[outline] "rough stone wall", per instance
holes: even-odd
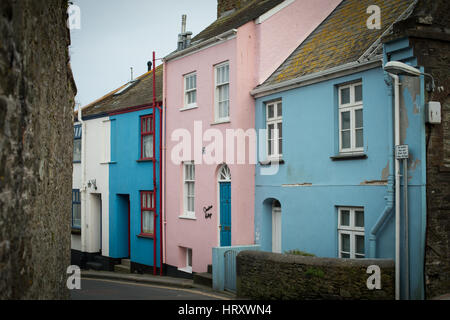
[[[427,152],[427,233],[425,251],[425,275],[426,295],[427,299],[444,294],[450,293],[450,28],[450,2],[446,0],[440,0],[430,1],[420,0],[410,18],[396,25],[393,37],[401,37],[408,36],[419,65],[424,66],[426,72],[432,74],[436,83],[436,91],[427,94],[426,101],[441,101],[442,124],[426,124],[427,136],[426,144]],[[426,76],[426,81],[430,83],[430,78]]]
[[[394,261],[377,259],[351,260],[343,259],[321,258],[280,254],[256,251],[244,251],[238,254],[236,263],[237,273],[237,297],[261,300],[316,300],[320,299],[335,300],[369,300],[374,299],[378,300],[395,299],[395,268]],[[368,290],[366,283],[370,275],[366,273],[369,265],[378,265],[381,269],[381,290]]]
[[[73,137],[73,109],[76,90],[69,64],[68,46],[70,42],[70,35],[67,26],[67,0],[0,0],[0,7],[0,287],[0,299],[65,299],[70,296],[66,286],[66,270],[70,262],[70,233]]]

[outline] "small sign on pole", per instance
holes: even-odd
[[[395,147],[395,151],[396,159],[400,160],[403,159],[408,159],[409,157],[409,150],[408,145],[398,145]]]

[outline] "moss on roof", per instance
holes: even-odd
[[[358,60],[405,11],[415,1],[411,0],[343,0],[336,8],[307,38],[261,86],[265,86],[285,81],[331,68]],[[367,21],[370,16],[367,12],[367,8],[371,5],[378,5],[381,10],[381,29],[368,29]]]
[[[137,82],[120,94],[113,95],[126,85],[122,86],[106,95],[98,100],[82,108],[83,116],[89,116],[117,111],[125,108],[139,106],[152,103],[153,101],[153,70],[152,70],[135,79]],[[161,65],[156,68],[156,102],[162,102],[163,73],[163,67]]]
[[[192,42],[200,42],[221,34],[229,30],[237,28],[245,24],[250,21],[254,20],[279,4],[285,0],[253,0],[246,5],[231,14],[224,16],[218,19],[198,34],[192,39]]]

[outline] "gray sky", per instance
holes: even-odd
[[[72,29],[71,34],[71,44],[70,48],[71,64],[78,90],[76,99],[82,106],[86,105],[130,80],[130,66],[134,69],[134,79],[147,71],[147,61],[152,60],[152,51],[156,51],[156,57],[161,58],[176,49],[178,35],[181,29],[181,14],[187,14],[187,30],[196,34],[206,27],[216,19],[217,11],[217,0],[192,0],[188,1],[178,0],[72,0],[81,10],[81,29]],[[158,60],[157,65],[162,63]]]

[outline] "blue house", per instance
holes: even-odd
[[[110,232],[110,256],[114,258],[129,258],[131,263],[131,271],[160,273],[162,262],[161,252],[160,173],[160,142],[162,106],[162,66],[156,69],[156,102],[154,107],[152,100],[153,91],[152,86],[153,76],[152,72],[138,79],[127,88],[127,98],[131,101],[121,102],[129,106],[110,113],[111,129],[111,163],[109,169],[109,176],[110,186],[109,190],[110,212],[109,220]],[[122,93],[116,93],[118,100]]]
[[[256,97],[255,112],[255,125],[257,130],[266,130],[266,134],[259,136],[259,163],[256,167],[255,190],[255,241],[264,251],[285,252],[291,250],[300,250],[321,257],[348,258],[384,258],[397,260],[396,247],[401,248],[398,256],[400,280],[399,291],[402,298],[423,299],[423,268],[426,212],[425,87],[425,77],[400,76],[399,121],[395,115],[395,92],[392,77],[382,68],[388,61],[399,61],[420,69],[406,38],[383,44],[382,40],[390,31],[394,23],[408,17],[416,2],[405,0],[344,0],[265,82],[251,92]],[[409,146],[406,186],[403,172],[404,164],[398,167],[402,176],[397,187],[400,197],[400,235],[396,238],[396,160],[394,152],[396,144]],[[367,7],[377,5],[381,10],[381,28],[368,28]],[[400,141],[395,141],[395,133],[398,129]]]

